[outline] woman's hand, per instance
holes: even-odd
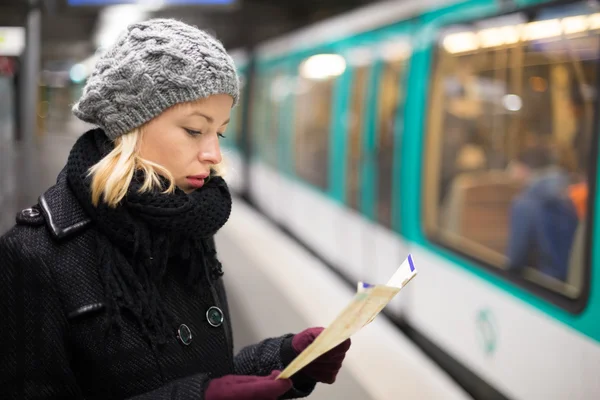
[[[274,371],[268,376],[229,375],[211,380],[205,392],[204,397],[205,400],[275,400],[287,392],[292,387],[292,383],[290,379],[274,379],[279,375],[280,371]]]
[[[351,344],[351,340],[348,339],[313,361],[299,372],[304,375],[317,381],[330,384],[335,382],[336,377],[341,367],[346,354]],[[309,328],[294,336],[292,340],[292,346],[295,352],[299,354],[311,344],[324,329],[321,326],[316,328]]]

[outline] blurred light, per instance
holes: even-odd
[[[523,40],[536,40],[548,38],[558,36],[560,36],[562,32],[562,27],[559,19],[553,19],[541,21],[533,22],[526,24],[523,33]]]
[[[69,74],[71,80],[75,83],[79,83],[85,80],[87,76],[87,74],[86,67],[82,64],[76,64],[71,67]]]
[[[573,16],[575,17],[570,17],[562,19],[562,24],[563,30],[565,34],[570,34],[582,32],[587,31],[588,21],[584,16]]]
[[[518,43],[520,38],[520,34],[519,33],[523,26],[521,23],[520,25],[512,26],[507,26],[500,28],[500,33],[499,33],[504,39],[504,44],[514,44]]]
[[[480,45],[482,48],[495,47],[510,44],[516,44],[519,40],[519,26],[504,26],[506,27],[484,29],[478,32],[478,37]]]
[[[25,29],[22,27],[0,27],[0,55],[9,56],[20,56],[25,46]]]
[[[478,34],[480,46],[485,48],[490,47],[500,46],[504,44],[504,37],[502,36],[500,28],[490,28],[481,30]]]
[[[97,62],[101,56],[100,52],[96,52],[90,56],[86,59],[72,66],[69,72],[69,77],[73,82],[78,83],[88,78],[88,77],[94,70]]]
[[[522,107],[522,102],[521,98],[517,95],[513,94],[508,94],[504,96],[503,95],[502,102],[503,104],[506,109],[510,111],[519,111]]]
[[[592,14],[588,16],[588,29],[592,30],[593,29],[599,29],[600,27],[600,13],[595,13],[597,14]]]
[[[319,80],[320,79],[325,79],[340,76],[346,70],[346,61],[342,56],[335,54],[319,54],[310,57],[301,64],[300,69],[300,74],[303,78]]]
[[[123,33],[128,25],[144,20],[149,17],[149,12],[158,10],[161,7],[156,5],[144,6],[126,4],[128,5],[122,5],[107,7],[101,11],[98,20],[99,26],[94,35],[94,39],[95,45],[99,48],[107,48],[117,41],[120,34]]]
[[[478,43],[476,34],[472,32],[461,32],[448,35],[444,38],[443,45],[446,50],[451,53],[455,53],[464,52],[475,50],[478,48]]]
[[[585,32],[589,30],[600,29],[600,13],[566,17],[561,19],[553,19],[533,22],[522,24],[482,29],[476,33],[475,32],[467,31],[449,34],[443,38],[443,46],[449,53],[459,53],[472,51],[481,48],[488,48],[517,43],[520,40],[527,41],[531,41],[550,38],[560,36],[563,34],[571,34]]]

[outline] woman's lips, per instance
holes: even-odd
[[[191,187],[197,188],[201,188],[204,185],[205,181],[206,175],[199,175],[195,176],[189,176],[186,178]]]

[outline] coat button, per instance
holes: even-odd
[[[40,214],[40,213],[37,209],[33,208],[28,208],[22,211],[23,216],[30,218],[35,218],[39,216]]]
[[[207,320],[211,326],[215,327],[219,327],[223,322],[224,318],[223,313],[218,307],[212,306],[214,307],[211,307],[207,310],[206,315]]]
[[[32,207],[19,211],[16,216],[16,223],[21,224],[32,226],[38,226],[44,224],[44,218],[40,210],[36,207]]]
[[[39,216],[40,214],[40,212],[34,208],[28,208],[24,210],[23,211],[23,215],[30,218],[34,218]]]
[[[192,335],[191,331],[187,325],[183,324],[178,328],[177,336],[181,343],[187,346],[191,343],[192,339]]]

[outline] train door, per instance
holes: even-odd
[[[368,135],[371,98],[375,72],[373,66],[375,58],[373,46],[366,44],[348,48],[343,51],[348,67],[344,77],[340,99],[343,103],[342,107],[345,111],[341,126],[344,131],[342,135],[341,146],[336,146],[340,167],[338,171],[340,184],[340,196],[344,205],[340,208],[340,217],[336,226],[337,234],[337,247],[340,253],[338,263],[345,276],[353,281],[361,280],[369,281],[368,266],[371,261],[369,249],[370,243],[368,235],[368,221],[364,218],[362,210],[364,187],[364,169],[367,153],[365,143]]]
[[[290,58],[293,73],[292,77],[293,105],[289,113],[292,127],[287,145],[291,151],[286,163],[292,167],[286,194],[294,206],[293,210],[289,216],[292,230],[309,246],[331,264],[339,264],[339,250],[337,232],[339,208],[335,200],[337,194],[335,146],[340,116],[338,109],[340,97],[340,90],[343,86],[346,63],[335,46],[314,48]]]
[[[410,50],[408,35],[404,36],[397,29],[405,31],[404,27],[395,27],[396,31],[383,37],[374,36],[371,44],[358,47],[348,53],[351,73],[347,119],[345,170],[345,203],[350,210],[343,234],[349,237],[350,243],[346,246],[348,255],[346,261],[362,280],[377,283],[385,283],[407,255],[407,247],[399,236],[400,187],[399,180],[399,166],[402,139],[405,90],[405,80]],[[390,308],[399,307],[395,301]]]
[[[373,261],[370,265],[373,281],[385,283],[408,255],[407,245],[400,236],[400,197],[403,190],[400,184],[400,165],[402,154],[402,141],[404,129],[404,116],[406,89],[406,79],[411,51],[410,43],[406,26],[401,26],[399,31],[383,39],[378,49],[379,56],[375,103],[375,116],[367,163],[367,170],[372,177],[365,189],[372,195],[372,199],[365,204],[367,214],[375,223],[371,233],[373,240]],[[392,310],[399,312],[402,297],[398,296],[390,306]]]

